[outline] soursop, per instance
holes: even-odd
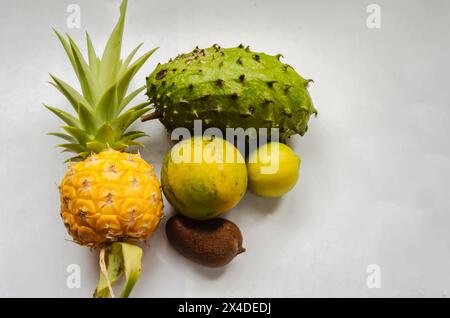
[[[307,90],[308,84],[312,81],[303,78],[290,66],[280,61],[281,55],[272,56],[262,53],[254,53],[247,47],[225,48],[215,45],[210,48],[204,49],[195,48],[191,53],[179,55],[165,64],[159,64],[154,71],[147,79],[147,94],[156,111],[142,120],[159,119],[169,131],[181,126],[193,130],[194,120],[201,119],[204,128],[217,127],[225,133],[226,128],[279,128],[280,139],[284,141],[287,137],[297,134],[304,135],[308,128],[308,122],[311,114],[317,114]]]

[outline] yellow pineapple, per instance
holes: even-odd
[[[146,87],[141,87],[127,95],[128,88],[132,78],[156,49],[145,54],[134,62],[132,61],[139,47],[132,51],[128,57],[121,59],[121,47],[127,4],[127,0],[123,0],[120,18],[111,35],[101,58],[97,56],[89,36],[87,35],[88,60],[86,60],[71,37],[67,35],[67,39],[55,31],[69,58],[80,83],[81,93],[63,81],[52,75],[52,84],[67,98],[78,116],[73,116],[57,108],[45,106],[68,125],[62,127],[65,133],[50,133],[68,142],[60,145],[66,152],[75,152],[75,157],[71,158],[68,170],[60,185],[61,216],[68,231],[76,243],[93,248],[100,248],[100,263],[101,271],[99,283],[94,296],[99,297],[115,296],[111,285],[125,273],[126,282],[122,297],[128,297],[140,274],[142,251],[139,247],[131,244],[146,240],[156,230],[163,213],[163,206],[160,185],[152,166],[144,161],[139,155],[125,152],[129,146],[142,145],[134,140],[146,136],[142,131],[126,131],[138,118],[149,110],[149,103],[143,103],[125,110],[128,105]]]
[[[72,164],[69,169],[61,184],[61,216],[70,234],[76,243],[93,247],[101,246],[115,241],[138,242],[150,236],[157,227],[162,214],[162,199],[159,183],[154,172],[153,167],[136,155],[124,153],[113,150],[109,150],[101,153],[91,155],[87,160]]]

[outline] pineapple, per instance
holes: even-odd
[[[50,133],[67,141],[60,145],[66,152],[72,152],[76,155],[69,159],[70,164],[67,172],[60,185],[61,216],[66,227],[75,242],[81,245],[100,249],[100,279],[94,297],[115,296],[111,285],[124,273],[126,277],[126,282],[122,297],[128,297],[140,273],[142,251],[139,247],[129,244],[146,240],[156,230],[163,213],[163,206],[160,185],[152,166],[144,161],[139,155],[125,152],[129,146],[140,146],[136,139],[144,137],[145,133],[138,131],[128,131],[129,126],[150,109],[148,103],[143,103],[125,110],[128,105],[145,87],[140,88],[127,94],[130,82],[134,76],[156,49],[149,52],[132,62],[140,46],[135,49],[123,61],[120,57],[122,40],[127,4],[127,0],[123,0],[120,11],[120,18],[111,35],[101,58],[97,56],[90,38],[87,33],[88,60],[84,58],[80,50],[68,34],[67,39],[55,31],[67,54],[74,69],[81,86],[81,93],[53,75],[51,84],[59,90],[69,101],[78,116],[74,116],[60,109],[44,105],[67,124],[63,127],[64,133]]]
[[[150,236],[157,227],[162,214],[162,200],[159,183],[152,166],[143,160],[137,155],[120,152],[111,149],[89,156],[86,160],[72,164],[69,169],[60,186],[61,208],[61,216],[70,234],[78,244],[93,247],[105,246],[115,241],[140,242]]]

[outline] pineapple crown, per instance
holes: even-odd
[[[139,88],[128,94],[129,84],[138,71],[148,59],[157,49],[156,48],[143,55],[131,63],[142,44],[132,51],[125,59],[121,59],[121,49],[127,5],[128,0],[124,0],[121,5],[119,20],[108,40],[101,59],[98,57],[94,49],[90,36],[86,32],[88,56],[86,61],[79,48],[68,34],[66,39],[54,29],[72,65],[81,86],[81,93],[54,75],[50,74],[52,79],[50,83],[67,98],[78,116],[74,116],[60,109],[46,105],[43,105],[68,125],[62,127],[65,132],[48,134],[64,139],[67,143],[57,146],[63,148],[65,152],[72,152],[77,155],[66,161],[73,161],[82,160],[94,152],[96,153],[109,149],[124,151],[131,145],[144,146],[135,140],[147,135],[140,131],[127,131],[131,124],[151,109],[148,102],[139,104],[124,111],[131,101],[140,93],[145,90],[145,86]]]

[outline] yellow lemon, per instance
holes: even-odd
[[[176,144],[166,157],[163,164],[161,175],[162,188],[167,199],[178,212],[190,218],[202,220],[214,218],[234,208],[241,200],[247,190],[247,172],[244,158],[232,144],[220,138],[214,137],[194,137]]]
[[[249,182],[250,189],[256,194],[263,197],[280,197],[289,192],[296,185],[299,175],[299,171],[301,160],[289,147],[284,144],[274,142],[261,146],[250,154],[247,165]]]

